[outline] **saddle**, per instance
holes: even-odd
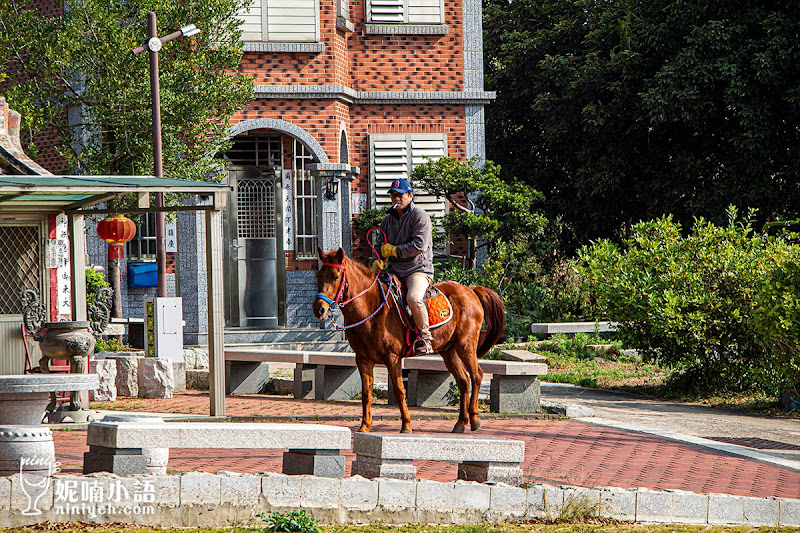
[[[430,330],[448,323],[452,319],[453,313],[452,305],[447,297],[434,285],[429,288],[426,294],[426,301],[428,312]],[[398,279],[393,275],[389,285],[389,296],[394,302],[401,320],[406,328],[417,333],[418,329],[414,323],[413,317],[406,301],[404,292]]]

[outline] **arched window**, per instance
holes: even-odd
[[[339,163],[344,164],[349,163],[349,152],[346,133],[343,129],[340,136],[339,159]]]

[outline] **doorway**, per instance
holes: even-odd
[[[250,135],[235,139],[233,148],[226,154],[231,163],[228,169],[228,182],[233,188],[232,201],[224,216],[225,259],[226,326],[255,329],[269,329],[285,326],[285,265],[282,238],[282,215],[283,211],[280,174],[281,168],[281,135]]]

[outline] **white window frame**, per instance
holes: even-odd
[[[141,221],[137,226],[137,230],[135,235],[126,245],[126,254],[129,260],[143,261],[154,261],[156,258],[157,239],[156,234],[156,213],[143,213]]]
[[[444,0],[438,0],[438,16],[439,20],[435,21],[427,20],[421,20],[420,15],[416,15],[411,12],[410,4],[415,0],[366,0],[366,22],[372,24],[403,24],[407,25],[428,24],[436,24],[440,25],[445,24],[444,15]],[[375,7],[398,8],[402,8],[402,20],[387,18],[381,18],[380,15],[373,15],[373,4]]]
[[[350,13],[349,0],[336,0],[337,10],[337,16],[349,20],[350,18]]]
[[[313,154],[298,140],[294,138],[293,157],[293,175],[295,244],[295,261],[316,259],[316,249],[318,241],[316,216],[317,202],[316,179],[305,166],[313,162]],[[310,190],[305,192],[301,186],[301,180],[309,186]],[[310,214],[310,229],[306,224],[305,217]],[[307,254],[303,255],[303,250],[307,250]],[[310,246],[304,245],[310,242]]]
[[[441,157],[447,157],[448,153],[447,135],[443,133],[431,134],[422,134],[416,133],[414,134],[369,134],[370,164],[369,178],[370,182],[370,206],[376,209],[390,204],[389,196],[386,192],[388,187],[384,190],[378,190],[378,177],[376,173],[376,153],[375,146],[376,142],[386,141],[405,142],[404,156],[405,161],[397,160],[397,171],[393,177],[409,179],[415,166],[424,162],[417,157],[415,162],[413,146],[416,141],[441,141],[443,152]],[[449,212],[449,203],[445,199],[437,200],[425,191],[415,186],[415,200],[419,199],[418,207],[425,208],[431,216],[441,216]],[[440,204],[434,210],[429,208],[436,204]]]
[[[280,37],[277,35],[283,35],[288,32],[270,31],[270,11],[273,10],[273,16],[279,17],[286,16],[285,11],[286,7],[270,7],[270,4],[279,0],[252,0],[251,4],[241,12],[237,16],[245,22],[242,38],[243,42],[263,42],[286,43],[320,43],[320,0],[313,0],[314,16],[314,34],[313,38],[298,39],[289,39],[284,36]],[[260,13],[260,32],[256,35],[257,32],[246,30],[251,29],[255,26],[252,19],[256,16],[250,14],[251,8],[257,7]],[[286,0],[290,3],[293,0]]]

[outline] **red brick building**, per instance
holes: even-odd
[[[413,167],[428,157],[452,156],[461,159],[484,155],[483,108],[494,96],[483,91],[481,4],[480,0],[254,0],[248,13],[243,13],[245,50],[241,71],[255,77],[256,89],[254,102],[235,116],[231,132],[236,144],[228,155],[232,165],[256,166],[272,173],[279,169],[284,198],[276,203],[278,212],[276,257],[285,257],[283,273],[277,268],[278,295],[282,279],[286,286],[286,322],[279,318],[281,324],[300,326],[313,324],[308,305],[315,290],[316,249],[350,248],[349,220],[363,209],[386,205],[388,182],[398,177],[407,177]],[[246,230],[233,235],[234,214],[244,227],[253,227],[249,211],[231,212],[228,217],[229,239],[246,239]],[[240,207],[256,172],[239,181],[245,171],[231,171],[231,183],[242,193],[235,203]],[[449,207],[432,197],[418,193],[416,202],[434,214],[443,214]],[[324,194],[327,183],[338,182],[338,194]],[[249,322],[240,316],[241,326]]]
[[[484,155],[484,108],[495,96],[483,90],[481,0],[253,0],[249,10],[241,13],[245,54],[239,70],[255,78],[255,91],[253,102],[233,117],[230,133],[235,145],[224,157],[229,161],[229,183],[235,187],[225,219],[226,326],[250,333],[230,339],[268,341],[275,337],[253,332],[289,328],[320,328],[309,307],[316,289],[317,245],[329,250],[341,246],[351,252],[351,218],[363,210],[388,204],[388,182],[398,177],[407,177],[415,164],[446,155],[462,159]],[[168,276],[169,288],[183,296],[186,343],[204,343],[206,329],[203,218],[183,213],[176,226],[175,271]],[[128,260],[153,260],[155,251],[154,228],[148,219],[127,249]],[[155,288],[124,288],[125,316],[142,316],[142,299],[155,295]],[[105,263],[105,245],[90,232],[88,247],[92,263]],[[416,202],[434,215],[445,213],[449,206],[418,192]]]

